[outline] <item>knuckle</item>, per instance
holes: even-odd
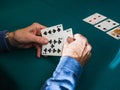
[[[88,51],[91,51],[92,49],[92,47],[89,43],[88,45]]]
[[[82,35],[78,33],[74,35],[76,36],[74,37],[80,37]]]
[[[87,43],[88,42],[87,38],[83,37],[82,39]]]
[[[35,26],[40,25],[36,22],[35,22],[31,25]]]

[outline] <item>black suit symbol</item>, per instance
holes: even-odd
[[[57,32],[55,31],[57,30],[53,29],[53,33]]]
[[[51,47],[52,48],[55,46],[52,44]]]
[[[61,42],[61,40],[58,40],[58,44],[62,43]]]
[[[54,39],[54,44],[57,43],[56,39],[55,41]]]
[[[52,33],[50,29],[48,32],[50,35]]]
[[[44,52],[47,52],[47,48],[46,49],[45,47]]]
[[[51,50],[51,49],[48,50],[50,54]]]
[[[44,35],[47,35],[47,32],[45,30]]]
[[[50,40],[49,43],[52,44],[52,40]]]
[[[59,49],[56,51],[59,53],[62,51]]]
[[[62,30],[59,28],[56,30],[59,32]]]
[[[57,52],[55,51],[57,50],[53,49],[53,53]]]

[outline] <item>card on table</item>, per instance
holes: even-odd
[[[82,20],[88,23],[93,25],[96,24],[101,21],[107,18],[107,17],[102,15],[98,13],[96,13],[92,15],[87,17],[88,18],[86,18]]]
[[[120,24],[110,19],[108,19],[94,26],[97,28],[103,31],[107,31],[119,25]]]
[[[60,25],[56,25],[51,27],[46,28],[42,30],[41,31],[42,36],[46,36],[55,34],[59,33],[63,31],[63,27],[62,24],[58,24]]]
[[[107,34],[118,40],[119,38],[120,40],[120,26],[118,27],[117,27],[112,30],[107,32]]]

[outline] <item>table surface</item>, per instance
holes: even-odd
[[[1,0],[0,5],[0,30],[2,30],[6,29],[10,31],[13,31],[17,29],[25,27],[32,24],[33,22],[37,22],[47,26],[51,26],[59,24],[63,24],[64,28],[65,29],[69,28],[73,28],[73,32],[76,33],[80,33],[87,37],[89,41],[92,46],[92,56],[89,62],[84,68],[84,70],[78,83],[77,82],[76,90],[120,90],[120,84],[119,86],[120,80],[120,68],[119,61],[120,63],[119,55],[119,51],[120,41],[113,38],[109,36],[104,32],[101,31],[97,29],[92,25],[89,24],[82,21],[82,19],[96,12],[100,13],[118,22],[120,22],[120,13],[118,13],[119,9],[119,0],[113,1],[115,0],[59,0],[18,0],[20,1],[12,0]],[[51,76],[57,65],[60,57],[41,57],[40,59],[36,58],[36,51],[33,47],[32,49],[26,50],[19,50],[8,53],[4,53],[0,54],[0,69],[1,81],[2,85],[0,85],[6,89],[4,90],[39,90],[47,79]]]

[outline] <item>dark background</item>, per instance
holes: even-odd
[[[51,26],[59,24],[63,24],[64,28],[65,29],[69,28],[73,28],[73,32],[76,33],[80,33],[87,37],[89,41],[93,48],[92,51],[92,56],[89,62],[84,68],[84,70],[78,83],[77,84],[76,90],[120,90],[120,68],[119,63],[120,61],[117,57],[115,60],[114,58],[117,54],[118,53],[118,57],[120,56],[119,55],[118,50],[119,52],[120,41],[113,38],[109,36],[104,32],[101,31],[97,29],[93,26],[89,24],[82,21],[82,19],[96,12],[100,13],[118,22],[119,24],[120,20],[119,4],[120,2],[119,0],[0,0],[0,30],[4,30],[6,29],[10,31],[13,31],[30,25],[35,22],[37,22],[47,26]],[[57,65],[60,57],[41,57],[40,59],[36,58],[36,51],[33,47],[32,49],[26,50],[21,50],[13,51],[8,53],[4,53],[0,54],[0,90],[39,90],[47,79],[51,76]]]

